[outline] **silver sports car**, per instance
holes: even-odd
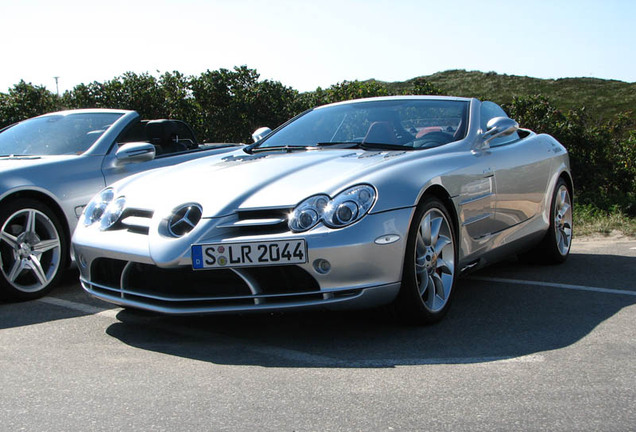
[[[25,300],[42,296],[50,290],[69,261],[70,238],[84,207],[94,195],[107,185],[128,175],[228,150],[208,145],[200,146],[189,126],[179,120],[141,120],[135,111],[103,110],[76,110],[53,113],[23,121],[0,130],[0,299]]]
[[[223,313],[313,307],[363,307],[393,303],[397,312],[410,322],[427,323],[441,319],[450,305],[457,276],[513,253],[527,252],[547,262],[562,262],[568,257],[572,235],[572,181],[567,150],[553,138],[522,129],[497,104],[466,98],[409,96],[365,99],[322,106],[305,112],[273,131],[259,129],[255,144],[230,152],[127,178],[101,191],[85,209],[72,241],[84,289],[94,296],[123,306],[173,314]]]

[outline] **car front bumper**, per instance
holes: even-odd
[[[399,292],[408,228],[413,209],[407,208],[375,214],[370,214],[354,225],[337,230],[319,227],[308,232],[261,235],[206,237],[205,242],[236,242],[271,241],[280,238],[303,237],[307,244],[307,263],[294,265],[196,270],[191,269],[190,243],[179,242],[182,250],[173,252],[168,263],[153,259],[155,245],[165,251],[167,247],[151,234],[144,235],[123,230],[112,232],[100,232],[96,229],[81,227],[74,234],[73,247],[79,269],[82,288],[93,296],[118,305],[169,314],[192,314],[225,313],[323,307],[333,309],[370,307],[391,302]],[[325,272],[317,266],[320,261],[329,262],[329,271]],[[206,232],[213,232],[213,221]]]

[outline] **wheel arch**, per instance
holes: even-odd
[[[446,189],[442,186],[437,184],[433,184],[426,188],[423,193],[422,193],[418,202],[418,206],[427,196],[433,196],[441,201],[450,215],[452,220],[453,227],[456,237],[457,242],[459,243],[459,238],[460,234],[459,227],[459,221],[457,212],[450,195]]]
[[[559,178],[564,180],[569,191],[570,195],[573,200],[573,181],[571,175],[568,171],[563,171],[559,176]]]

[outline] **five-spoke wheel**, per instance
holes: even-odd
[[[59,275],[66,261],[68,247],[61,226],[53,212],[46,206],[36,201],[28,199],[21,199],[7,203],[0,213],[0,296],[10,300],[25,300],[39,297],[46,294],[53,286]]]

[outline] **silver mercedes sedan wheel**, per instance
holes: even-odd
[[[37,202],[29,200],[19,200],[9,205],[2,213],[0,221],[2,225],[0,232],[0,263],[2,279],[0,281],[0,293],[4,298],[23,300],[39,296],[50,287],[60,272],[62,261],[66,247],[57,220],[47,207]]]

